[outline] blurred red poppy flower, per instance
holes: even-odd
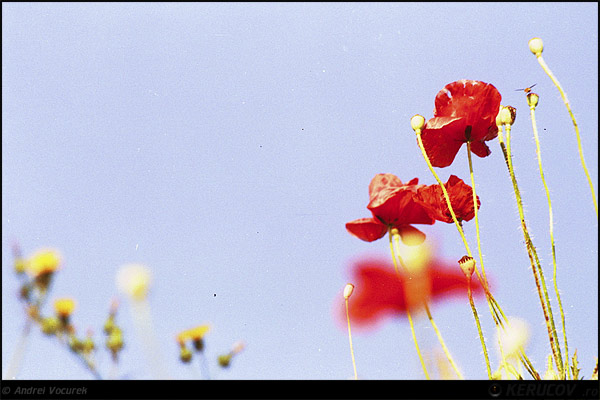
[[[427,154],[433,167],[445,167],[451,164],[463,143],[470,142],[472,152],[480,157],[487,157],[491,152],[485,141],[494,139],[498,133],[496,118],[500,108],[501,96],[497,89],[492,85],[484,82],[472,80],[460,80],[446,85],[436,96],[435,101],[434,117],[427,121],[422,131],[421,138]]]
[[[410,225],[415,224],[432,224],[436,221],[430,216],[424,206],[416,202],[414,198],[417,193],[418,189],[426,185],[418,185],[418,177],[405,184],[393,174],[377,174],[369,184],[369,194],[370,200],[367,207],[372,213],[372,218],[362,218],[347,223],[346,228],[349,233],[367,242],[371,242],[383,237],[390,228],[397,228],[403,241],[417,244],[425,240],[425,234]]]
[[[467,280],[464,274],[456,262],[448,262],[433,258],[422,270],[409,274],[400,270],[400,278],[396,273],[392,264],[387,259],[371,258],[356,262],[353,266],[351,282],[354,286],[354,291],[350,299],[349,314],[352,324],[362,327],[372,327],[387,317],[393,316],[405,319],[407,309],[417,311],[423,307],[423,301],[430,303],[462,296],[467,302]],[[484,294],[483,290],[478,280],[472,280],[473,295]],[[340,315],[346,318],[344,306]]]
[[[452,174],[444,185],[449,196],[454,213],[459,221],[469,221],[474,217],[473,192],[472,188],[461,179]],[[439,221],[449,223],[453,223],[452,216],[448,207],[441,187],[437,184],[419,188],[415,197],[416,201],[427,209],[431,217]],[[479,210],[481,202],[477,196],[478,208]]]

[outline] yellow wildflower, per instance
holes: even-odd
[[[177,335],[177,339],[178,343],[182,344],[186,342],[187,340],[191,340],[195,341],[202,340],[203,338],[210,329],[210,325],[206,324],[205,325],[201,325],[181,332]]]
[[[74,310],[76,305],[75,300],[71,298],[61,298],[54,301],[54,308],[57,315],[64,318],[70,316]]]
[[[26,268],[29,274],[34,277],[38,277],[42,275],[51,273],[59,269],[61,261],[59,253],[55,250],[51,249],[41,249],[36,252],[31,256],[26,264]]]

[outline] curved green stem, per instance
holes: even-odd
[[[510,125],[506,125],[507,135],[507,145],[504,144],[503,135],[501,129],[498,135],[499,140],[505,159],[508,168],[516,198],[520,219],[520,221],[533,274],[548,332],[551,349],[558,369],[562,375],[563,370],[562,365],[562,360],[552,313],[544,278],[538,256],[530,236],[528,230],[525,220],[521,196],[514,172],[510,148]]]
[[[434,320],[431,312],[426,300],[424,300],[423,303],[425,311],[438,339],[447,358],[452,367],[459,378],[460,379],[464,379],[464,377],[458,368],[451,355],[444,341],[440,331],[437,326]],[[396,255],[400,264],[406,272],[408,269],[404,263],[400,254],[400,239],[399,235],[391,235],[395,237]]]
[[[486,363],[486,367],[489,379],[491,380],[492,376],[490,364],[488,354],[483,335],[480,322],[476,308],[474,302],[472,294],[471,282],[471,278],[467,278],[468,282],[468,294],[469,300],[471,307],[476,323],[481,343]]]
[[[582,166],[584,170],[591,192],[596,215],[598,216],[598,209],[596,197],[592,179],[591,178],[585,162],[579,130],[576,120],[570,106],[570,104],[565,93],[560,84],[551,71],[543,59],[540,52],[536,57],[540,65],[553,82],[559,91],[565,105],[572,120],[574,127],[578,146],[578,150]]]
[[[560,311],[563,334],[563,339],[565,347],[565,369],[570,379],[571,376],[569,365],[569,360],[568,345],[565,324],[565,316],[560,294],[557,284],[557,269],[555,243],[553,229],[554,228],[552,206],[549,189],[545,179],[542,164],[540,144],[535,117],[535,104],[530,109],[531,118],[533,131],[536,144],[536,152],[541,179],[543,183],[548,204],[549,216],[549,230],[551,243],[553,266],[553,279],[554,287]]]
[[[430,378],[426,366],[419,347],[415,332],[414,325],[410,311],[408,305],[406,308],[407,319],[408,318],[415,347],[426,378],[428,381]],[[389,233],[389,240],[391,253],[392,255],[393,263],[397,277],[400,279],[400,274],[397,263],[396,252],[395,254],[392,238],[392,232],[390,228]]]
[[[353,348],[350,320],[349,315],[349,311],[348,298],[345,299],[345,304],[347,320],[348,329],[349,341],[351,355],[354,373],[354,379],[356,380],[358,379],[356,365],[354,353]]]

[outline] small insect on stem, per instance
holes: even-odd
[[[535,84],[532,85],[526,88],[517,89],[514,91],[523,91],[527,94],[530,93],[533,87],[537,85]]]

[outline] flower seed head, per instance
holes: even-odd
[[[542,39],[535,37],[537,38],[532,38],[529,42],[529,48],[532,53],[537,56],[540,56],[543,50],[543,43]]]
[[[345,286],[344,290],[343,295],[346,300],[352,295],[354,289],[354,285],[350,283],[349,283]]]
[[[527,94],[527,101],[530,108],[534,110],[537,105],[539,100],[539,96],[535,93],[531,92]]]
[[[411,125],[412,129],[416,132],[418,131],[420,132],[424,126],[425,124],[425,118],[422,116],[417,114],[411,118]]]
[[[473,258],[468,256],[463,256],[458,262],[460,267],[467,278],[471,277],[474,271],[476,263],[474,259]]]

